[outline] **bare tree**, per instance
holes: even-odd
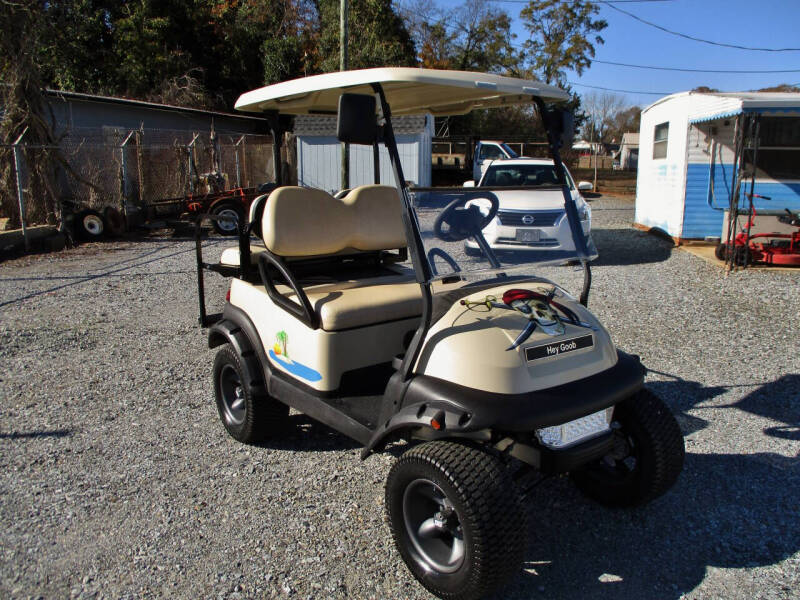
[[[584,137],[602,144],[611,142],[614,131],[614,119],[621,113],[629,108],[629,104],[624,96],[609,92],[591,92],[582,96],[582,105],[587,117],[583,130]]]

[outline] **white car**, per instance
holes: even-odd
[[[476,187],[492,188],[499,201],[499,209],[497,215],[483,230],[484,237],[492,249],[500,251],[545,250],[551,251],[575,250],[564,208],[564,198],[558,185],[552,159],[518,159],[493,161],[488,167]],[[591,209],[580,192],[591,190],[593,184],[581,181],[577,186],[567,170],[566,178],[577,207],[584,234],[589,236],[591,224]],[[481,252],[476,242],[469,240],[465,243],[468,255]],[[482,207],[485,202],[488,214],[489,202],[477,199],[470,202]],[[466,181],[464,187],[475,187],[475,181]],[[513,188],[506,191],[498,188]]]

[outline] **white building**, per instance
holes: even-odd
[[[638,164],[639,144],[639,133],[629,132],[623,133],[620,146],[619,157],[620,168],[627,170],[635,170]]]
[[[298,185],[326,190],[331,194],[341,190],[341,145],[336,137],[336,116],[299,115],[295,118],[294,133],[297,139],[297,167]],[[418,187],[430,187],[432,170],[432,141],[434,130],[434,119],[431,114],[393,117],[392,122],[403,171],[404,178]],[[350,145],[349,183],[351,187],[373,183],[373,147],[361,145]],[[380,143],[380,183],[394,185],[394,176],[386,148]]]
[[[754,192],[772,200],[755,199],[756,211],[777,213],[785,208],[795,211],[800,210],[800,93],[707,93],[683,92],[663,98],[643,110],[641,120],[636,201],[635,224],[641,228],[661,230],[678,240],[721,236],[725,208],[729,206],[730,193],[735,180],[734,165],[734,134],[737,121],[743,126],[745,115],[759,115],[760,136]]]

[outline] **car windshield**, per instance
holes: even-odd
[[[552,196],[547,209],[515,210],[504,209],[500,196],[508,193],[499,188],[411,188],[410,192],[424,247],[425,258],[431,269],[430,281],[457,278],[467,281],[473,281],[513,275],[532,275],[541,267],[550,266],[557,267],[597,258],[597,252],[590,234],[590,214],[584,205],[576,206],[575,211],[567,211],[565,203],[570,194],[564,194],[561,187],[549,191]],[[482,235],[489,253],[483,251],[477,237],[478,232]],[[570,222],[569,214],[574,214],[574,222]]]
[[[499,163],[490,165],[480,183],[480,187],[517,187],[550,186],[559,185],[554,166],[550,164],[515,164]],[[570,189],[574,189],[574,185],[568,173],[567,178]]]

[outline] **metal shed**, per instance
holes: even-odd
[[[294,132],[297,143],[297,171],[298,185],[322,189],[334,194],[341,189],[341,146],[336,137],[336,116],[298,115],[295,119]],[[393,117],[392,121],[405,179],[420,187],[430,187],[432,167],[431,163],[434,120],[431,114]],[[349,175],[351,187],[373,183],[373,148],[368,146],[350,145]],[[381,145],[380,152],[380,179],[382,183],[390,183],[394,180],[387,150]]]
[[[703,239],[709,237],[721,238],[724,216],[737,175],[734,166],[735,131],[745,115],[759,115],[760,130],[753,193],[772,198],[755,200],[756,212],[800,210],[800,93],[708,93],[684,92],[665,97],[646,108],[641,117],[635,219],[635,225],[641,228],[661,230],[677,240]]]

